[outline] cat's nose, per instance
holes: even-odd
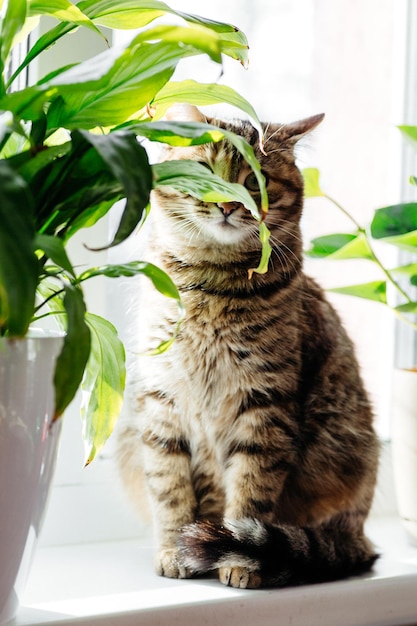
[[[243,205],[239,202],[233,201],[231,202],[224,202],[218,203],[218,206],[224,216],[227,216],[241,207]]]

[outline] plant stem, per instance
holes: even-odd
[[[364,233],[366,235],[365,230],[348,211],[332,197],[324,193],[323,196],[337,207],[355,226],[359,231]]]
[[[12,133],[12,131],[13,130],[9,129],[5,133],[1,142],[0,143],[0,151],[1,153],[7,143]]]
[[[406,317],[400,312],[394,308],[393,307],[389,307],[394,313],[398,318],[401,321],[407,324],[417,331],[417,323],[411,320]]]
[[[37,306],[36,306],[34,310],[35,312],[36,313],[51,300],[57,296],[65,292],[65,288],[63,288],[59,290],[55,292],[54,292],[50,295]],[[46,316],[50,314],[54,314],[54,312],[50,312],[43,315],[38,318],[33,318],[35,319],[39,319]]]
[[[388,269],[384,267],[382,263],[375,253],[373,249],[369,238],[366,232],[364,232],[372,256],[372,260],[376,263],[381,270],[389,281],[396,289],[408,302],[413,302],[409,295],[405,292],[398,282],[398,281],[394,279],[391,273]]]
[[[51,315],[55,316],[56,315],[64,315],[67,313],[64,311],[49,311],[39,316],[35,316],[32,318],[32,322],[35,322],[47,317],[51,316]]]
[[[354,224],[357,229],[365,238],[371,255],[371,259],[380,269],[388,280],[394,287],[408,302],[413,302],[409,295],[405,292],[396,279],[393,278],[391,271],[384,267],[384,266],[375,252],[372,246],[371,240],[366,229],[360,225],[352,215],[341,205],[337,201],[327,194],[322,194],[332,203]],[[410,324],[415,325],[409,320],[407,320]],[[405,321],[406,321],[406,318],[400,317]]]

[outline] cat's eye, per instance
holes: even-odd
[[[250,172],[246,177],[244,182],[244,186],[250,191],[255,192],[259,192],[259,184],[256,176],[254,172]],[[262,173],[265,179],[265,184],[267,187],[268,183],[268,176],[265,171],[262,170]]]

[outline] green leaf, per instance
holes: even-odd
[[[9,79],[7,85],[10,86],[18,75],[42,52],[50,47],[60,38],[80,26],[84,26],[106,39],[97,26],[82,12],[80,4],[76,5],[66,0],[31,0],[27,0],[27,5],[29,20],[33,20],[37,16],[43,14],[61,20],[65,21],[48,31],[39,37],[20,65]]]
[[[417,302],[413,301],[415,302],[408,302],[404,304],[396,306],[394,310],[404,313],[417,313]]]
[[[45,273],[44,276],[40,276],[40,281],[37,290],[37,295],[43,300],[37,304],[36,314],[39,312],[39,318],[35,314],[33,321],[36,321],[40,318],[52,315],[54,316],[54,320],[62,331],[66,331],[66,319],[64,301],[65,292],[62,283],[52,278],[49,273]],[[48,312],[44,312],[46,308]]]
[[[190,26],[186,28],[176,27],[160,27],[141,33],[123,50],[113,48],[57,74],[51,75],[47,81],[42,80],[39,84],[9,95],[0,101],[0,108],[10,110],[28,120],[35,120],[42,115],[45,103],[52,101],[48,111],[48,133],[59,127],[92,129],[98,126],[106,127],[121,124],[147,106],[160,91],[159,98],[163,97],[162,89],[170,79],[179,61],[188,56],[206,53],[213,58],[220,54],[222,43],[217,34],[207,30],[204,37],[200,26]],[[186,101],[193,98],[202,103],[226,102],[238,107],[250,115],[260,131],[260,125],[252,106],[233,90],[225,86],[209,85],[202,87],[191,81],[165,93],[165,108],[173,101]],[[161,40],[153,40],[152,33]]]
[[[179,310],[179,316],[172,337],[147,353],[150,356],[154,356],[162,353],[169,349],[176,339],[178,335],[185,312],[180,295],[177,288],[169,276],[158,267],[150,263],[143,263],[142,265],[141,272],[151,280],[155,288],[164,296],[175,299]]]
[[[138,262],[136,263],[138,270],[140,267],[140,272],[149,278],[152,282],[155,288],[164,296],[175,299],[181,312],[183,312],[183,309],[180,295],[178,290],[171,278],[163,271],[158,267],[150,263],[142,262]]]
[[[32,149],[39,146],[43,146],[45,139],[47,122],[45,114],[42,114],[38,119],[33,122],[30,131],[30,141]]]
[[[68,241],[74,234],[83,229],[92,227],[95,224],[103,217],[104,217],[115,204],[116,198],[110,200],[102,201],[97,204],[93,201],[92,206],[88,206],[88,201],[83,211],[68,224],[65,230],[65,240]]]
[[[67,317],[66,332],[63,348],[57,360],[54,378],[55,396],[55,420],[59,417],[74,397],[80,385],[89,356],[91,343],[90,332],[85,320],[86,311],[83,296],[80,289],[71,285],[65,285],[64,305]]]
[[[190,79],[177,82],[172,80],[164,86],[156,95],[152,103],[156,108],[155,119],[159,119],[163,117],[168,108],[174,104],[184,102],[198,106],[202,106],[223,103],[231,105],[246,113],[251,119],[255,127],[262,137],[262,127],[256,112],[250,103],[233,89],[225,85],[220,85],[216,83],[200,83]]]
[[[100,126],[106,127],[125,122],[128,118],[146,105],[170,78],[179,60],[190,54],[198,54],[199,50],[193,50],[178,43],[157,42],[140,46],[132,44],[122,51],[116,47],[107,50],[67,70],[51,76],[49,80],[8,95],[0,100],[0,109],[10,110],[24,119],[31,120],[37,119],[43,112],[44,103],[53,101],[47,115],[49,134],[58,127],[91,129]]]
[[[385,242],[414,253],[417,253],[417,203],[412,202],[389,206],[376,210],[371,225],[371,234],[376,239],[381,239]]]
[[[387,303],[386,292],[386,281],[374,281],[368,283],[360,284],[337,288],[328,289],[328,291],[348,295],[354,296],[386,304]]]
[[[83,437],[85,448],[85,465],[89,464],[104,445],[113,430],[122,406],[125,381],[125,351],[115,328],[111,323],[99,316],[87,312],[86,319],[91,335],[91,350],[82,383],[82,397],[81,414],[83,425]]]
[[[26,0],[3,0],[2,5],[5,4],[5,11],[4,16],[0,22],[0,69],[2,75],[10,51],[12,46],[13,39],[23,26],[26,18]]]
[[[49,235],[37,234],[35,240],[35,249],[39,249],[43,251],[49,259],[51,259],[54,263],[67,272],[73,277],[75,278],[75,274],[74,269],[68,257],[62,240],[57,237],[51,236]]]
[[[154,187],[169,186],[177,190],[191,195],[206,202],[239,201],[255,216],[259,217],[259,211],[253,199],[245,188],[241,184],[227,182],[223,179],[209,171],[207,168],[195,161],[189,160],[175,160],[158,163],[152,166],[154,174]]]
[[[391,269],[390,272],[393,273],[407,276],[410,280],[411,284],[416,285],[417,283],[417,263],[412,263],[405,265],[401,266]]]
[[[352,233],[344,234],[346,233],[338,233],[336,234],[331,234],[318,237],[311,240],[312,247],[306,251],[306,254],[311,257],[318,258],[325,258],[330,256],[342,248],[356,240],[357,236]]]
[[[34,219],[34,201],[25,182],[17,173],[12,170],[6,161],[2,160],[0,164],[0,321],[0,330],[7,331],[10,336],[23,336],[26,332],[33,314],[39,267],[38,261],[34,253],[34,240],[35,236]]]
[[[13,115],[8,111],[0,113],[0,146],[4,146],[13,131],[14,123]]]
[[[209,30],[204,34],[200,26],[190,26],[186,28],[176,27],[160,27],[141,33],[121,52],[119,48],[112,48],[52,78],[46,85],[42,83],[42,89],[56,87],[62,99],[58,101],[59,106],[52,106],[48,114],[49,125],[50,129],[62,126],[69,128],[79,127],[88,129],[98,126],[111,126],[123,122],[146,106],[169,80],[178,62],[185,57],[205,53],[214,58],[221,47],[219,36]]]
[[[40,18],[39,16],[28,17],[27,15],[24,23],[22,27],[16,34],[13,40],[12,45],[12,49],[19,44],[23,42],[28,41],[28,36],[39,26]]]
[[[0,110],[11,111],[15,116],[24,120],[35,120],[39,118],[43,115],[43,109],[45,102],[49,102],[58,91],[54,88],[40,87],[34,86],[4,95],[0,100]]]
[[[260,164],[256,157],[253,149],[243,137],[228,131],[223,131],[229,142],[232,143],[243,156],[252,169],[257,179],[261,197],[261,205],[262,217],[265,217],[267,212],[269,203],[268,198],[265,179],[262,173]],[[252,213],[256,219],[260,219],[259,211],[257,207],[257,211]]]
[[[401,125],[397,127],[400,130],[404,137],[406,139],[412,144],[414,148],[417,148],[417,126],[405,125]]]
[[[249,269],[249,278],[251,278],[253,273],[257,273],[262,274],[266,273],[268,269],[269,260],[271,255],[272,249],[270,245],[270,236],[271,234],[264,221],[259,222],[259,235],[262,246],[262,250],[261,257],[258,267]]]
[[[90,268],[82,273],[78,278],[80,282],[96,276],[105,276],[110,278],[131,277],[141,274],[145,275],[152,280],[154,285],[162,295],[175,299],[180,304],[181,300],[179,292],[172,280],[168,275],[155,265],[140,261],[134,261],[122,264],[110,264],[94,268]]]
[[[86,0],[80,2],[78,6],[97,23],[112,28],[121,28],[134,29],[141,28],[166,13],[181,17],[187,22],[213,31],[221,35],[223,52],[245,65],[247,64],[248,47],[245,35],[238,29],[232,25],[204,18],[183,12],[176,11],[163,2],[144,0],[121,0],[113,2],[112,0]]]
[[[242,44],[246,44],[246,38],[240,30],[229,24],[212,20],[175,10],[160,0],[82,0],[77,4],[83,12],[95,21],[110,28],[127,29],[137,29],[145,26],[156,18],[166,13],[181,17],[188,22],[209,28]]]
[[[168,11],[173,13],[165,3],[157,0],[81,0],[78,5],[92,20],[106,27],[118,29],[137,29],[145,26]]]
[[[8,88],[11,84],[12,85],[17,76],[42,52],[54,44],[59,38],[75,29],[75,25],[68,23],[64,24],[61,24],[47,32],[38,38],[35,43],[22,62],[9,79],[7,83]]]
[[[162,142],[174,146],[188,147],[195,145],[199,145],[211,142],[217,142],[223,139],[225,135],[221,129],[204,123],[196,122],[162,121],[156,121],[149,123],[128,123],[128,128],[138,135],[143,136],[152,141]]]
[[[104,135],[95,135],[82,131],[73,131],[74,138],[82,136],[84,140],[90,144],[103,160],[116,180],[120,183],[124,196],[128,199],[118,228],[113,240],[107,247],[117,245],[126,239],[141,222],[146,215],[146,209],[149,203],[150,193],[152,186],[152,172],[145,149],[141,146],[131,132],[117,131]]]
[[[264,177],[252,146],[242,137],[224,129],[206,123],[196,122],[159,121],[150,123],[133,124],[130,128],[140,135],[144,136],[153,141],[163,141],[171,145],[184,146],[197,145],[213,141],[217,142],[224,138],[234,145],[242,155],[253,170],[258,180],[261,196],[261,209],[265,214],[268,208],[268,199]],[[261,218],[258,209],[252,212],[258,221]]]
[[[304,196],[307,198],[315,197],[324,196],[320,186],[320,171],[316,168],[306,168],[302,170],[302,174],[304,182]]]
[[[170,8],[162,2],[153,2],[138,0],[87,0],[76,3],[78,10],[90,20],[110,28],[123,29],[134,29],[141,28],[162,15]],[[73,21],[62,23],[48,31],[38,39],[22,63],[12,77],[9,83],[42,52],[50,47],[63,36],[71,32],[77,27],[77,23]],[[81,21],[80,25],[87,25]]]
[[[74,141],[65,143],[65,149],[60,153],[53,148],[43,151],[46,155],[45,160],[37,161],[38,156],[31,162],[23,164],[23,172],[28,176],[33,193],[37,203],[36,220],[36,227],[39,233],[64,236],[68,221],[73,220],[82,209],[75,200],[80,186],[84,189],[87,187],[85,177],[91,173],[86,165],[85,160],[86,153],[92,148],[85,141],[81,146]],[[81,185],[75,174],[78,167],[83,168],[83,173],[81,177]],[[89,186],[94,187],[97,179],[93,176],[94,185],[89,180]],[[65,211],[66,202],[70,204],[69,211]]]
[[[63,22],[67,22],[79,26],[83,26],[88,28],[105,39],[106,39],[97,26],[81,11],[79,7],[68,0],[28,0],[28,15],[33,16],[43,14],[57,19]]]
[[[401,235],[390,237],[384,237],[381,241],[395,246],[401,249],[406,250],[412,253],[417,253],[417,230],[411,232],[405,233]]]
[[[229,37],[231,41],[235,40],[247,47],[247,42],[246,37],[243,32],[236,27],[228,23],[216,21],[196,15],[173,10],[169,9],[170,12],[180,16],[187,21],[193,23],[201,25],[211,29],[218,33],[220,33],[225,37]]]
[[[398,236],[417,230],[417,203],[404,203],[381,208],[375,211],[374,217],[371,224],[371,230],[372,236],[376,239]]]
[[[55,146],[46,147],[34,155],[32,150],[27,150],[19,153],[12,157],[7,161],[13,166],[28,183],[31,183],[35,176],[38,175],[41,170],[45,168],[56,160],[64,156],[70,152],[72,147],[71,142],[65,142],[67,143]]]
[[[154,355],[160,354],[165,351],[170,347],[177,337],[184,314],[184,310],[179,292],[171,278],[162,270],[153,264],[139,261],[135,261],[123,264],[111,264],[95,268],[90,268],[81,274],[78,278],[79,282],[84,281],[96,276],[105,276],[111,278],[117,278],[123,276],[130,277],[142,274],[151,280],[155,288],[164,296],[176,300],[178,308],[179,315],[172,337],[158,346],[147,354]]]
[[[184,309],[179,292],[171,278],[162,270],[158,267],[150,263],[138,261],[135,261],[124,264],[111,265],[88,269],[79,276],[79,281],[83,281],[96,276],[102,275],[111,278],[117,278],[123,276],[129,277],[142,274],[151,280],[154,286],[160,293],[166,297],[174,299],[177,303],[179,314],[172,337],[155,348],[148,353],[150,355],[155,355],[163,353],[170,347],[177,337],[184,314]]]
[[[44,234],[58,235],[65,241],[82,227],[93,224],[109,210],[115,201],[124,197],[122,185],[115,177],[107,164],[94,146],[78,131],[69,144],[71,151],[66,150],[51,162],[46,161],[46,166],[38,171],[31,181],[31,187],[37,199],[37,228]],[[142,149],[136,143],[131,147],[137,151]],[[48,153],[54,151],[54,146],[42,152]],[[115,141],[109,138],[108,143],[114,145]]]
[[[123,123],[145,106],[171,77],[179,60],[187,55],[187,49],[176,43],[157,42],[136,47],[133,44],[121,53],[117,47],[107,50],[55,77],[50,81],[49,86],[55,88],[61,97],[48,112],[49,131],[62,126],[69,129],[76,128],[90,129],[98,126],[107,127]]]
[[[144,30],[134,40],[135,45],[152,41],[160,40],[166,43],[169,42],[180,43],[186,46],[190,46],[208,55],[216,63],[221,64],[222,40],[216,32],[199,25],[189,26],[184,27],[169,25],[160,25],[153,28]]]
[[[181,17],[191,24],[197,24],[220,34],[222,52],[238,60],[245,65],[247,62],[248,48],[245,35],[238,29],[231,25],[206,19],[192,15],[175,11],[163,2],[148,0],[83,0],[77,3],[77,9],[93,22],[110,28],[123,29],[137,29],[145,26],[165,13],[169,13]],[[59,39],[76,28],[78,24],[91,28],[91,24],[83,20],[79,14],[72,13],[70,17],[71,21],[60,24],[40,37],[10,80],[9,85],[19,73],[44,50],[50,47]],[[47,0],[43,1],[43,6],[48,7]]]
[[[328,258],[333,260],[352,259],[364,259],[373,260],[373,256],[366,237],[363,233],[353,234],[338,233],[323,236],[316,238],[311,241],[312,247],[306,251],[307,255],[314,258]]]

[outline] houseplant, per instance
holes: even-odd
[[[102,219],[116,201],[126,200],[117,232],[110,243],[100,242],[104,248],[123,242],[144,220],[149,210],[150,189],[160,185],[175,185],[190,194],[219,201],[237,199],[244,203],[259,221],[265,251],[257,271],[265,271],[268,256],[267,233],[256,206],[243,187],[223,181],[198,164],[175,162],[150,165],[145,151],[137,137],[183,145],[221,140],[226,133],[207,125],[161,121],[166,108],[178,101],[206,104],[226,102],[242,109],[261,128],[251,105],[228,87],[189,80],[176,83],[170,80],[179,61],[190,56],[203,54],[220,65],[225,54],[245,64],[248,50],[244,35],[235,27],[175,11],[159,0],[83,0],[76,5],[67,0],[3,0],[0,4],[0,340],[2,395],[0,406],[0,441],[3,450],[14,448],[8,437],[26,443],[1,466],[0,476],[7,480],[23,470],[28,478],[38,474],[38,488],[29,487],[16,506],[2,499],[0,526],[0,551],[7,580],[0,579],[0,621],[9,620],[16,610],[14,589],[17,567],[32,527],[39,531],[30,511],[39,490],[46,494],[45,475],[51,475],[56,451],[48,452],[46,445],[50,440],[56,445],[58,420],[81,384],[83,389],[82,420],[88,464],[111,433],[122,403],[124,379],[124,349],[113,326],[107,320],[87,312],[82,288],[86,280],[103,275],[113,278],[145,274],[162,293],[177,300],[181,318],[181,301],[172,280],[156,267],[140,261],[79,270],[68,253],[67,244],[74,234]],[[16,348],[34,359],[34,346],[42,339],[29,336],[33,322],[52,314],[65,331],[49,355],[54,379],[45,382],[49,408],[36,409],[43,414],[42,424],[30,416],[23,419],[20,408],[13,408],[8,401],[41,384],[8,372],[8,353]],[[108,49],[87,61],[65,65],[29,84],[18,84],[24,70],[55,42],[80,27],[89,29],[92,37],[103,37],[101,28],[140,28],[127,45]],[[22,522],[21,545],[5,567],[4,546],[11,542],[5,511],[14,523]],[[227,134],[255,170],[261,185],[266,209],[266,194],[259,166],[250,147],[240,138]],[[20,40],[28,47],[28,53],[15,71],[10,70],[9,59]],[[56,25],[38,38],[34,29],[42,14],[56,19]],[[154,24],[155,18],[172,13],[180,24]],[[0,486],[1,495],[11,493],[10,483]],[[32,422],[36,423],[33,435],[28,432]],[[40,453],[49,455],[49,461],[41,460]],[[37,521],[43,515],[36,510]]]
[[[417,332],[417,202],[408,202],[376,209],[369,224],[359,224],[352,214],[322,190],[319,179],[319,171],[314,168],[308,168],[303,171],[306,197],[325,197],[349,218],[353,226],[352,232],[326,234],[312,240],[310,249],[305,252],[309,257],[334,260],[359,259],[374,264],[381,277],[371,282],[334,287],[330,291],[362,298],[377,302],[390,309],[401,321]],[[410,540],[417,545],[417,362],[393,369],[393,391],[391,433],[394,476],[399,512]],[[417,148],[417,126],[399,126],[403,136]],[[388,264],[384,252],[393,246],[402,252],[399,263]],[[417,182],[416,176],[410,176],[410,183],[415,186]]]
[[[81,25],[100,37],[99,24],[114,28],[145,26],[163,13],[175,13],[160,1],[108,0],[85,0],[76,6],[67,0],[56,0],[52,4],[45,0],[14,0],[3,4],[1,51],[2,75],[0,87],[0,172],[1,182],[0,223],[0,335],[11,337],[24,336],[30,323],[42,313],[42,302],[35,302],[35,296],[41,292],[51,311],[66,313],[67,334],[55,375],[56,403],[55,414],[59,416],[72,398],[81,381],[90,351],[91,332],[97,320],[90,318],[85,322],[82,286],[84,281],[100,274],[110,275],[144,273],[174,297],[179,297],[167,278],[145,264],[85,270],[78,277],[66,251],[66,243],[76,232],[102,218],[117,200],[128,199],[119,227],[110,246],[121,243],[147,215],[150,189],[158,185],[175,184],[194,194],[214,193],[239,195],[256,215],[257,210],[249,196],[241,186],[230,186],[196,164],[192,170],[182,162],[150,166],[144,149],[136,139],[139,134],[153,140],[184,144],[222,139],[223,133],[204,125],[158,122],[168,107],[178,100],[207,104],[222,101],[241,107],[259,124],[251,106],[230,88],[214,84],[204,85],[190,80],[177,83],[170,80],[178,61],[189,56],[205,53],[219,64],[223,53],[246,63],[247,47],[244,36],[234,27],[178,13],[185,22],[184,26],[153,26],[143,30],[125,47],[111,48],[86,62],[62,67],[35,83],[18,90],[12,89],[20,73],[54,42]],[[10,78],[6,79],[6,63],[13,41],[40,13],[55,17],[61,21],[35,42],[24,60]],[[85,420],[92,442],[86,460],[91,460],[111,429],[111,418],[102,418],[95,426],[86,404]],[[252,150],[237,137],[237,145],[260,173]],[[71,380],[65,379],[66,363],[71,363]],[[109,341],[116,339],[113,331],[109,330]],[[12,210],[15,206],[25,207],[19,212]],[[58,287],[50,287],[53,280]]]

